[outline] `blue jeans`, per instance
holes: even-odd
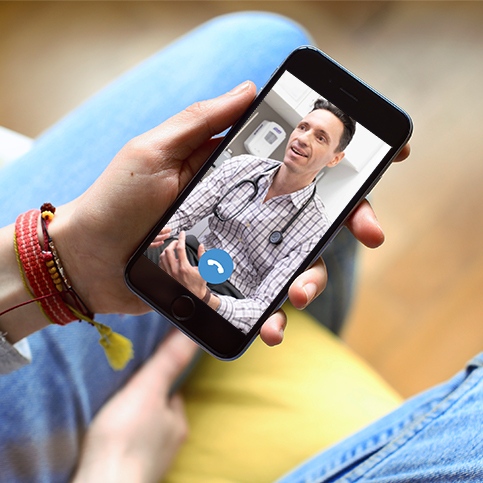
[[[483,353],[468,363],[466,369],[447,382],[431,389],[407,401],[398,409],[349,438],[316,456],[279,481],[279,483],[312,482],[404,483],[415,482],[427,483],[483,482]]]

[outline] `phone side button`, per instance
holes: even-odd
[[[181,321],[185,321],[190,319],[194,315],[195,311],[195,304],[191,297],[186,295],[182,295],[173,302],[171,307],[171,311],[173,315],[177,320]]]

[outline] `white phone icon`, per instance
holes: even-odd
[[[207,265],[211,266],[215,265],[219,274],[223,274],[224,273],[224,269],[222,265],[217,261],[213,259],[208,259],[207,261]]]

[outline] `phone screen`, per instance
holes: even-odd
[[[343,110],[329,98],[325,97],[287,70],[281,75],[209,169],[168,220],[144,255],[244,334],[248,333],[304,263],[313,256],[314,250],[323,237],[340,218],[348,204],[364,185],[391,149],[390,145]]]
[[[323,53],[312,47],[301,47],[290,54],[237,123],[228,131],[211,157],[147,236],[126,267],[126,280],[130,288],[155,310],[169,318],[176,326],[215,356],[225,360],[238,358],[257,335],[263,323],[286,299],[290,284],[319,257],[354,208],[371,190],[411,135],[412,123],[407,114]]]

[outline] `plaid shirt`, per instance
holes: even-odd
[[[210,231],[199,239],[206,249],[221,248],[230,254],[234,263],[234,270],[229,280],[247,298],[239,299],[227,296],[220,296],[220,305],[217,312],[246,334],[250,330],[293,273],[312,250],[329,227],[329,221],[322,202],[317,194],[287,230],[281,244],[275,246],[269,242],[269,235],[276,230],[281,230],[291,218],[313,194],[314,183],[294,193],[272,198],[264,203],[266,195],[275,175],[282,163],[271,159],[262,159],[247,155],[242,155],[229,160],[200,183],[186,199],[168,223],[172,230],[172,235],[191,228],[202,219],[210,217],[208,223]],[[262,173],[266,173],[258,182],[258,195],[248,204],[248,198],[253,189],[246,183],[236,189],[232,189],[238,182],[249,179],[254,180]],[[223,222],[213,215],[214,205],[226,195],[218,212],[229,220]],[[246,203],[246,208],[232,219],[231,217]]]

